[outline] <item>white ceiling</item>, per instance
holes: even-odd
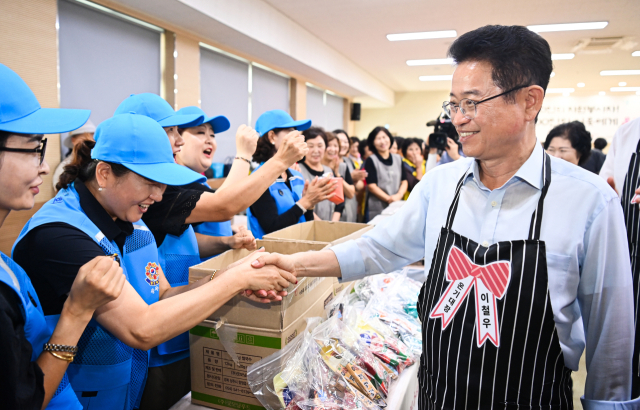
[[[449,88],[449,81],[422,82],[417,79],[421,75],[451,74],[453,70],[450,66],[408,67],[405,61],[411,59],[444,58],[448,47],[454,39],[419,40],[391,42],[386,39],[386,34],[455,29],[459,35],[487,24],[522,25],[599,21],[609,21],[609,25],[601,30],[543,33],[554,53],[568,53],[582,38],[620,36],[631,36],[638,45],[629,51],[617,50],[608,54],[594,55],[577,54],[573,60],[554,62],[556,76],[551,80],[550,87],[575,87],[579,81],[587,85],[578,91],[592,94],[599,91],[608,91],[620,81],[626,81],[629,86],[640,86],[640,76],[614,77],[601,77],[598,72],[609,69],[640,69],[640,57],[631,57],[631,51],[640,49],[640,0],[542,0],[532,1],[494,0],[482,2],[471,0],[428,1],[418,0],[265,0],[395,91],[443,90]]]
[[[617,85],[621,81],[626,81],[628,86],[640,86],[640,76],[600,77],[600,70],[623,69],[640,69],[640,57],[631,57],[631,51],[640,50],[640,0],[494,0],[482,2],[471,0],[452,0],[439,2],[422,0],[207,0],[211,10],[222,10],[226,5],[225,1],[240,2],[236,8],[245,12],[248,19],[261,19],[257,2],[264,2],[337,52],[336,56],[343,55],[347,64],[362,70],[362,74],[391,92],[441,90],[449,90],[449,81],[422,82],[417,79],[421,75],[451,74],[454,68],[447,66],[408,67],[405,61],[411,59],[443,58],[453,39],[423,40],[388,42],[386,34],[396,33],[455,29],[459,35],[487,24],[522,25],[597,21],[608,21],[610,25],[601,30],[543,33],[554,53],[568,53],[584,38],[596,37],[627,36],[637,43],[631,50],[614,50],[607,54],[589,55],[578,53],[573,60],[554,62],[556,76],[551,79],[550,87],[559,88],[572,87],[577,89],[575,95],[591,95]],[[372,93],[338,77],[303,60],[264,43],[259,36],[251,37],[216,19],[196,8],[186,6],[187,0],[101,0],[106,4],[114,2],[187,29],[201,36],[243,52],[290,73],[297,73],[351,97],[366,96],[358,100],[375,102]],[[292,42],[299,42],[298,46],[304,48],[305,40],[296,37]],[[585,82],[586,88],[576,88],[577,82]],[[331,62],[336,70],[341,67]]]

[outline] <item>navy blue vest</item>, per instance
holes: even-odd
[[[25,323],[24,327],[25,335],[32,347],[32,354],[31,361],[35,361],[41,355],[44,344],[48,342],[52,334],[53,329],[48,328],[38,297],[29,278],[23,269],[7,256],[0,252],[0,281],[6,284],[16,292],[22,304],[21,309],[25,319]],[[70,385],[66,372],[61,382],[53,397],[46,408],[52,410],[74,409],[78,410],[82,408],[77,398]],[[35,306],[31,301],[32,299],[36,304]]]
[[[69,365],[68,372],[70,383],[84,409],[132,409],[139,403],[146,380],[149,357],[149,352],[131,348],[119,340],[94,320],[91,320],[78,343],[79,350],[74,362]],[[49,223],[60,222],[66,223],[82,231],[95,241],[104,251],[106,255],[119,254],[126,279],[148,305],[158,301],[159,285],[159,259],[154,237],[142,221],[134,222],[134,232],[126,238],[123,254],[114,242],[110,242],[87,216],[81,208],[78,195],[72,183],[67,189],[61,190],[56,197],[49,201],[27,222],[16,243],[36,227]],[[59,315],[45,316],[48,324],[52,329],[59,319]]]
[[[301,173],[292,169],[288,169],[292,174],[290,180],[291,190],[282,178],[278,178],[269,188],[269,192],[276,202],[278,216],[291,209],[302,196],[305,182]],[[249,228],[256,239],[261,239],[265,234],[256,217],[252,215],[250,208],[247,208],[247,215]],[[302,215],[297,223],[301,223],[306,221],[305,216]],[[254,172],[260,168],[259,166]]]

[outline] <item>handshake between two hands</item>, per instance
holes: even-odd
[[[244,258],[228,266],[228,272],[237,271],[234,275],[241,276],[247,288],[241,293],[246,297],[257,302],[264,303],[268,303],[280,301],[288,294],[286,290],[290,285],[294,285],[298,283],[295,264],[291,256],[265,252],[263,247]]]

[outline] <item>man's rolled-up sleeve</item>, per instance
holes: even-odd
[[[424,258],[426,216],[429,205],[428,184],[428,179],[423,179],[414,189],[406,204],[395,214],[385,219],[374,228],[356,240],[337,245],[331,248],[336,255],[341,269],[341,281],[352,281],[369,275],[390,272],[398,269]]]

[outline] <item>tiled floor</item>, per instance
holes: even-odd
[[[585,355],[583,354],[581,358],[578,371],[572,373],[573,385],[574,410],[582,410],[583,408],[581,404],[580,398],[584,393],[584,387],[586,379],[586,368]]]

